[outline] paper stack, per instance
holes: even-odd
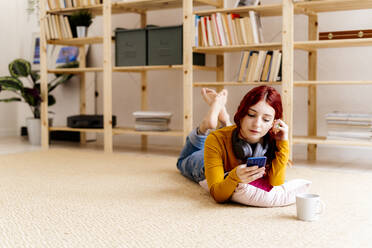
[[[135,118],[135,130],[140,131],[170,131],[169,127],[170,119],[172,115],[173,114],[169,112],[147,111],[137,111],[132,113]]]
[[[352,140],[359,140],[372,141],[372,114],[347,113],[334,112],[326,114],[327,128],[328,134],[327,139]]]

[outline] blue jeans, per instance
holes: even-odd
[[[186,144],[181,152],[177,162],[177,168],[180,170],[181,174],[195,182],[199,182],[205,179],[204,168],[204,145],[207,135],[197,135],[197,130],[195,127],[191,132],[186,139]]]

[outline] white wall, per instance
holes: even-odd
[[[20,52],[19,40],[18,34],[21,33],[20,28],[20,23],[18,18],[17,20],[17,10],[20,6],[20,1],[0,1],[0,34],[1,32],[0,46],[2,49],[0,60],[0,76],[4,76],[9,75],[8,68],[8,63],[13,59],[19,56]],[[6,136],[17,135],[18,131],[16,127],[17,123],[17,103],[0,103],[0,136]],[[11,97],[13,95],[6,92],[1,92],[0,97],[3,98]],[[12,25],[8,24],[12,23]]]

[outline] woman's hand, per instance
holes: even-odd
[[[276,119],[273,124],[273,128],[274,136],[275,140],[288,140],[288,125],[283,121],[279,119]]]
[[[239,165],[236,170],[236,173],[238,177],[242,183],[249,183],[256,180],[257,179],[262,177],[265,173],[265,167],[258,168],[260,167],[256,166],[249,166],[248,168],[246,164],[241,164],[243,165]]]

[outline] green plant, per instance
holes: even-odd
[[[92,14],[88,11],[86,11],[82,10],[74,13],[70,16],[70,22],[71,26],[82,26],[89,27],[92,23]]]
[[[2,99],[0,99],[0,102],[24,102],[29,105],[34,116],[34,118],[40,118],[40,106],[42,101],[40,87],[40,75],[38,71],[32,71],[30,62],[26,60],[22,59],[15,59],[8,65],[10,76],[6,76],[0,77],[0,93],[3,91],[9,91],[13,93],[18,96]],[[55,78],[51,80],[48,84],[48,105],[50,106],[56,103],[55,97],[49,93],[55,89],[58,85],[62,84],[70,79],[74,75],[68,74],[55,74]],[[78,67],[78,62],[71,62],[58,67],[59,68],[71,68]],[[30,82],[31,87],[26,87],[22,81],[21,78],[24,78]]]

